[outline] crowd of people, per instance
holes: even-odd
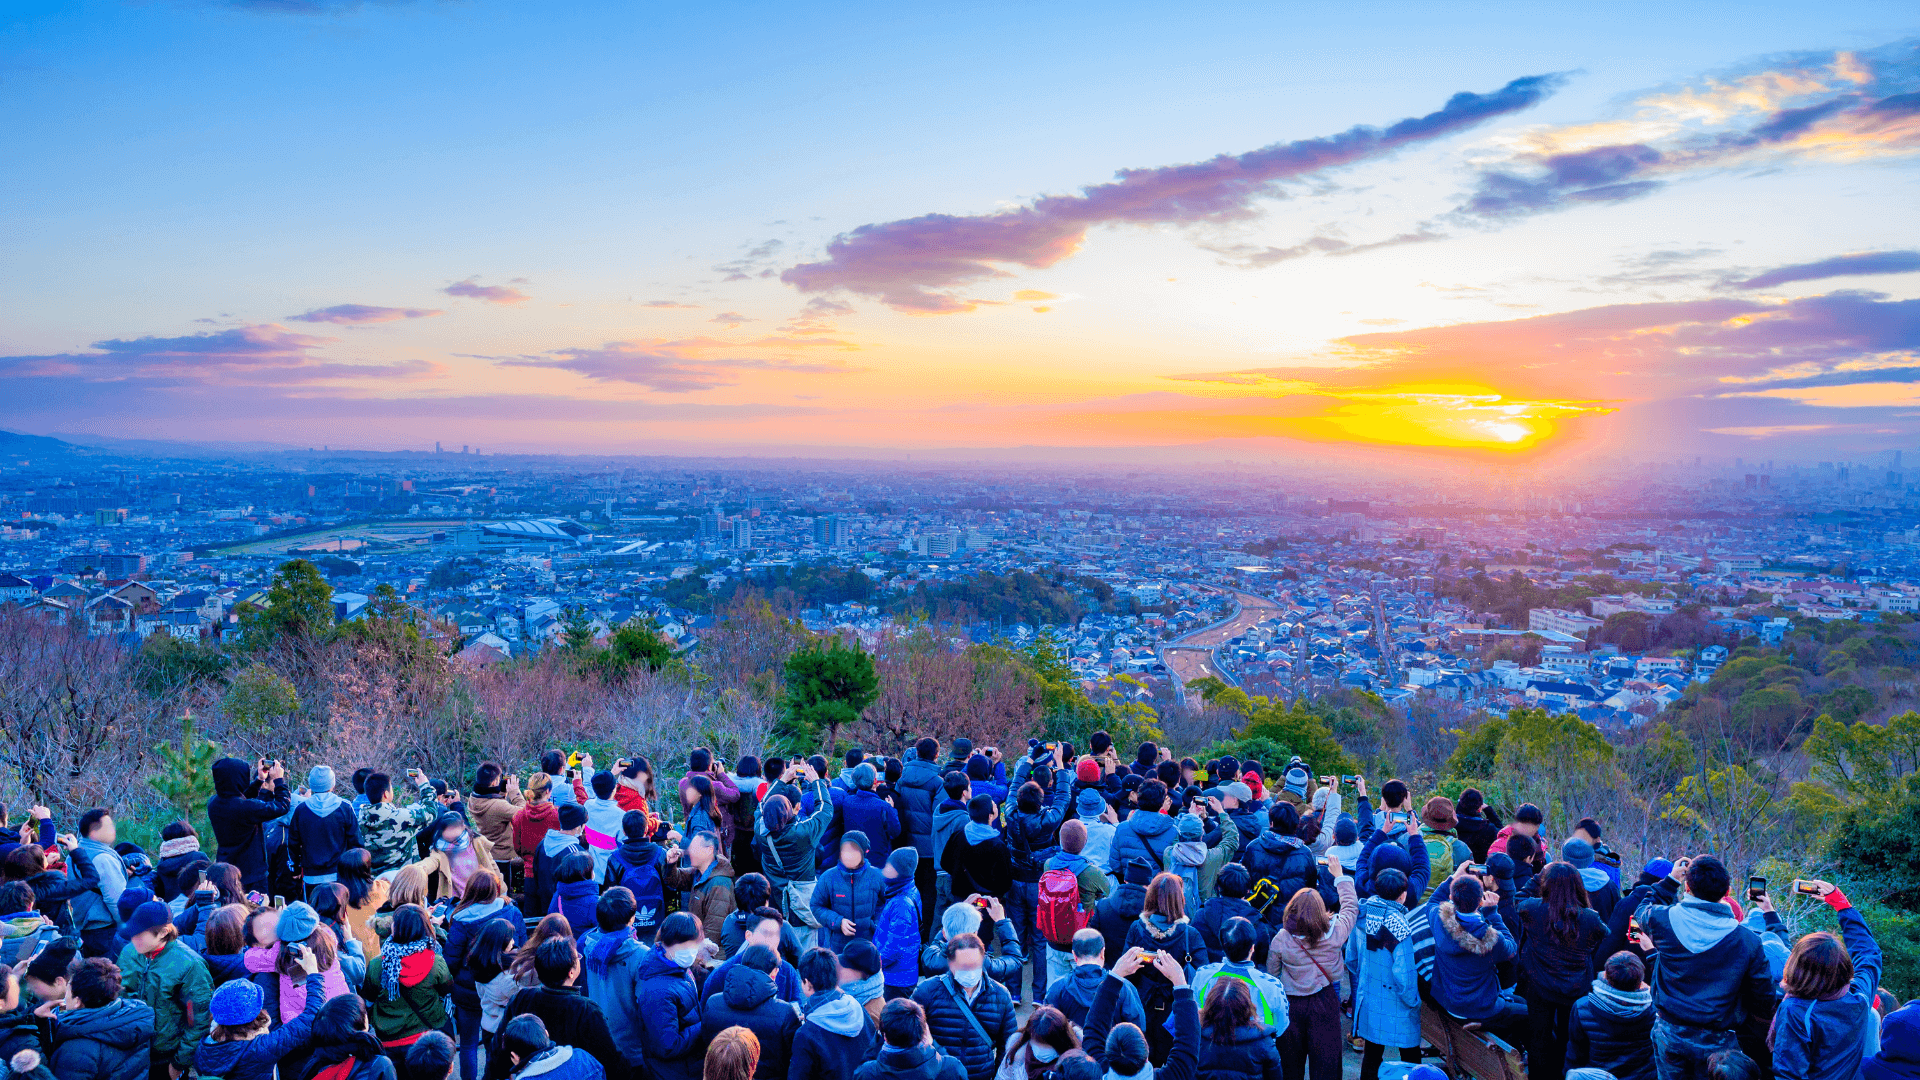
[[[1182,760],[1149,743],[1127,759],[1100,733],[1085,750],[1036,741],[1011,761],[995,748],[922,739],[904,756],[722,761],[696,748],[671,786],[640,756],[597,770],[592,756],[549,751],[527,779],[486,762],[464,787],[444,778],[313,766],[295,791],[279,761],[218,760],[204,838],[185,820],[165,825],[154,853],[122,841],[107,810],[89,809],[66,836],[43,806],[0,834],[0,1059],[13,1075],[78,1080],[511,1080],[1336,1080],[1353,1052],[1363,1080],[1445,1080],[1438,1062],[1423,1061],[1423,1012],[1517,1047],[1534,1080],[1906,1080],[1920,1075],[1920,1003],[1903,1008],[1879,985],[1881,951],[1842,891],[1818,880],[1787,886],[1832,906],[1841,931],[1790,939],[1764,879],[1737,883],[1713,855],[1651,860],[1633,875],[1588,817],[1554,838],[1540,809],[1522,804],[1505,823],[1477,790],[1420,798],[1403,782],[1317,774],[1303,761]]]

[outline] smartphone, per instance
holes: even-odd
[[[1345,775],[1341,778],[1343,783],[1351,786],[1356,784],[1358,777],[1355,775]]]
[[[284,909],[286,906],[286,901],[284,895],[273,895],[271,906],[275,909]]]
[[[1316,858],[1316,863],[1320,866],[1324,867],[1328,865],[1328,857],[1324,856],[1320,856]]]
[[[1637,916],[1630,916],[1628,929],[1630,935],[1640,935],[1642,932],[1641,926],[1638,921]]]
[[[264,905],[268,899],[266,895],[256,891],[250,891],[245,894],[245,899],[251,904],[257,906]]]
[[[283,944],[283,952],[297,961],[304,952],[304,946],[297,942],[288,942]]]
[[[1814,882],[1796,879],[1793,885],[1795,892],[1802,895],[1815,896],[1820,895],[1819,887]]]
[[[1749,877],[1749,896],[1753,898],[1761,898],[1766,896],[1768,889],[1768,880],[1763,876],[1755,875]]]
[[[1466,868],[1469,874],[1476,876],[1484,876],[1488,875],[1489,871],[1488,865],[1484,863],[1469,863]]]

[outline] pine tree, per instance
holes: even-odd
[[[153,789],[175,807],[181,819],[191,820],[197,812],[204,810],[215,789],[211,767],[219,755],[219,746],[213,742],[199,737],[189,708],[181,721],[181,737],[178,744],[163,743],[156,746],[155,751],[163,767],[147,781]]]

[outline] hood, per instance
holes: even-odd
[[[550,858],[558,858],[573,850],[583,850],[579,838],[558,829],[550,829],[541,842],[541,851]]]
[[[1461,916],[1450,901],[1443,901],[1437,910],[1442,926],[1457,946],[1470,955],[1483,956],[1492,953],[1501,941],[1501,933],[1478,915]]]
[[[313,792],[303,803],[310,811],[323,818],[331,815],[344,805],[344,800],[332,792]]]
[[[555,896],[567,901],[594,900],[598,895],[598,885],[593,879],[555,884]]]
[[[616,963],[625,963],[631,956],[639,953],[645,948],[633,936],[631,930],[625,929],[611,933],[595,929],[581,936],[580,949],[588,970],[596,974],[603,974]]]
[[[1711,949],[1740,927],[1739,923],[1731,910],[1721,904],[1689,899],[1671,906],[1668,910],[1669,922],[1679,942],[1689,953],[1698,954]]]
[[[1897,1063],[1911,1069],[1920,1066],[1920,1002],[1904,1006],[1887,1015],[1882,1023],[1880,1035],[1880,1052],[1873,1061],[1887,1063]]]
[[[893,1047],[884,1043],[876,1059],[881,1068],[891,1072],[904,1073],[921,1073],[931,1058],[939,1057],[940,1051],[937,1047],[923,1044],[902,1048]]]
[[[558,823],[558,805],[550,801],[526,802],[516,813],[525,813],[527,823],[537,825],[545,825],[550,828]]]
[[[964,827],[963,832],[968,845],[980,845],[999,838],[1001,832],[992,825],[979,823],[969,820]]]
[[[737,1011],[746,1012],[751,1011],[774,997],[776,988],[770,975],[736,964],[728,970],[722,995],[727,1006]]]
[[[534,1056],[517,1071],[512,1074],[513,1080],[520,1080],[563,1071],[571,1071],[570,1063],[575,1050],[572,1046],[556,1045]]]
[[[648,948],[640,962],[637,974],[639,978],[646,979],[663,976],[691,981],[691,977],[687,971],[674,962],[668,954],[669,950],[663,947]]]
[[[1597,867],[1590,866],[1579,871],[1584,886],[1591,894],[1605,890],[1611,883],[1610,879],[1604,870]]]
[[[398,983],[403,987],[412,987],[420,985],[430,976],[434,967],[437,955],[431,948],[424,948],[418,951],[402,958],[400,962],[400,970],[397,976]]]
[[[630,866],[642,866],[654,861],[664,854],[664,849],[650,840],[643,838],[622,838],[619,843],[617,849],[623,860]]]
[[[1652,1008],[1652,992],[1646,985],[1635,991],[1622,991],[1613,987],[1603,978],[1597,978],[1592,982],[1590,995],[1595,1007],[1608,1015],[1621,1020],[1629,1020],[1641,1017]]]
[[[1174,937],[1190,921],[1184,916],[1169,922],[1163,916],[1143,912],[1136,918],[1155,941],[1164,942]]]
[[[490,918],[507,907],[505,898],[497,898],[492,901],[472,905],[453,913],[453,921],[465,923],[469,922],[478,924]]]
[[[1088,860],[1081,853],[1071,853],[1061,850],[1050,857],[1045,864],[1046,870],[1064,869],[1078,876],[1089,864]]]
[[[220,758],[213,764],[212,770],[217,796],[242,797],[254,774],[252,766],[238,758]]]
[[[958,822],[971,820],[967,810],[962,804],[950,807],[944,805],[935,811],[934,820],[936,828],[946,828],[957,827]]]
[[[1175,823],[1163,813],[1155,812],[1139,812],[1129,816],[1127,822],[1131,830],[1141,838],[1156,839],[1176,832]]]
[[[1197,868],[1205,862],[1208,856],[1208,849],[1201,840],[1177,841],[1170,849],[1170,858],[1173,863]]]
[[[850,1038],[860,1035],[867,1020],[867,1012],[854,998],[836,988],[825,994],[817,994],[804,1005],[804,1022],[818,1025],[830,1033]]]
[[[26,912],[11,916],[0,922],[0,939],[6,939],[29,936],[39,932],[42,927],[53,925],[36,912]]]
[[[1346,867],[1350,869],[1357,865],[1358,858],[1365,845],[1357,842],[1349,845],[1329,845],[1325,850],[1326,855],[1331,858],[1336,858]]]
[[[1097,991],[1105,976],[1106,970],[1101,964],[1076,964],[1071,970],[1071,983],[1074,990],[1081,992],[1075,996],[1081,996],[1090,1003],[1093,994]]]
[[[63,1036],[84,1037],[123,1051],[144,1045],[152,1040],[154,1015],[150,1006],[136,1000],[122,998],[99,1008],[83,1008],[57,1013],[60,1031]]]

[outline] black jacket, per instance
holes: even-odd
[[[1651,1033],[1655,1011],[1650,1003],[1636,1012],[1629,1012],[1617,1005],[1604,1004],[1591,993],[1575,1002],[1569,1024],[1566,1065],[1568,1069],[1583,1067],[1604,1069],[1618,1080],[1656,1080]]]
[[[1004,834],[1012,861],[1012,877],[1014,881],[1024,883],[1037,882],[1044,862],[1058,850],[1058,833],[1064,818],[1063,810],[1044,806],[1038,813],[1031,813],[1017,810],[1007,817]]]
[[[1190,986],[1174,989],[1171,1016],[1173,1023],[1172,1049],[1166,1065],[1152,1070],[1152,1075],[1136,1074],[1137,1080],[1194,1080],[1197,1069],[1200,1038],[1199,1012]],[[1105,1050],[1107,1038],[1114,1021],[1114,1009],[1119,997],[1120,979],[1111,976],[1104,980],[1096,996],[1084,1030],[1082,1046],[1104,1070],[1107,1065]]]
[[[786,1080],[844,1080],[862,1063],[872,1058],[880,1044],[877,1029],[870,1015],[845,992],[837,989],[810,997],[803,1006],[801,1024],[794,1036]]]
[[[883,1045],[876,1057],[860,1066],[854,1073],[853,1080],[966,1080],[966,1069],[957,1059],[948,1055],[938,1046],[919,1045],[905,1048],[899,1048]]]
[[[290,821],[289,840],[293,848],[296,873],[305,876],[319,876],[337,872],[340,857],[345,851],[362,846],[357,818],[351,801],[342,799],[330,814],[323,816],[316,812],[310,803],[303,803],[294,810]]]
[[[1547,901],[1527,898],[1517,905],[1516,936],[1519,940],[1518,969],[1521,988],[1527,995],[1560,1004],[1570,1003],[1586,995],[1595,976],[1595,951],[1608,933],[1599,915],[1589,908],[1579,909],[1574,941],[1564,944],[1553,941],[1549,932]]]
[[[270,787],[264,786],[247,762],[232,758],[221,758],[212,768],[217,793],[208,801],[208,812],[217,845],[216,861],[229,863],[239,868],[244,889],[265,891],[268,886],[268,857],[264,827],[266,823],[287,813],[292,802],[285,779],[273,780]]]
[[[1198,1080],[1280,1080],[1282,1073],[1275,1032],[1268,1026],[1256,1024],[1237,1028],[1229,1037],[1230,1041],[1222,1043],[1216,1041],[1212,1027],[1202,1029],[1199,1049]]]
[[[1204,902],[1193,922],[1205,942],[1209,955],[1216,958],[1225,956],[1220,940],[1220,931],[1230,919],[1238,917],[1247,919],[1258,927],[1261,921],[1257,912],[1244,899],[1216,896]],[[1255,963],[1264,970],[1266,947],[1271,935],[1258,935]]]
[[[1735,925],[1709,945],[1697,934],[1683,934],[1675,930],[1676,909],[1684,909],[1681,919],[1696,923],[1705,918],[1732,923],[1732,913],[1720,905],[1691,900],[1675,905],[1678,884],[1668,877],[1653,887],[1655,905],[1642,925],[1654,944],[1653,1001],[1658,1014],[1673,1023],[1719,1030],[1732,1030],[1745,1018],[1771,1018],[1776,1002],[1769,966],[1757,934],[1743,925]]]
[[[1003,1049],[1017,1027],[1012,997],[1004,986],[992,979],[983,979],[974,999],[964,1005],[965,992],[949,974],[923,980],[911,995],[924,1011],[935,1042],[961,1060],[970,1080],[990,1080],[998,1067]],[[964,1012],[968,1007],[989,1038],[983,1042]]]
[[[951,876],[953,897],[960,898],[973,894],[1003,898],[1011,892],[1012,881],[1010,848],[1003,836],[997,836],[986,839],[977,844],[971,842],[962,830],[955,833],[946,846],[940,866]]]
[[[604,1013],[577,987],[552,988],[540,986],[519,991],[510,1001],[503,1015],[500,1031],[505,1031],[507,1021],[524,1014],[537,1015],[545,1025],[551,1042],[585,1051],[601,1064],[609,1080],[623,1080],[629,1075],[626,1059],[615,1046]],[[511,1071],[510,1058],[497,1042],[489,1049],[487,1076],[505,1078]]]
[[[1105,966],[1110,969],[1124,952],[1129,931],[1137,921],[1144,906],[1146,886],[1122,883],[1113,893],[1098,902],[1089,924],[1101,933],[1105,944]]]
[[[1502,825],[1498,817],[1491,810],[1487,810],[1484,817],[1460,815],[1454,832],[1457,838],[1467,844],[1476,862],[1485,862],[1492,845],[1497,838]]]
[[[719,1032],[729,1027],[738,1026],[751,1030],[760,1042],[760,1058],[754,1073],[755,1080],[786,1080],[793,1037],[799,1028],[800,1017],[795,1005],[777,998],[771,976],[738,964],[728,972],[724,991],[706,999],[702,1009],[701,1046],[708,1046]]]
[[[46,870],[26,880],[35,893],[35,910],[66,933],[73,933],[72,914],[70,901],[88,890],[89,884],[85,879],[70,877],[56,870]]]
[[[1278,898],[1266,911],[1266,921],[1269,926],[1279,926],[1287,904],[1300,888],[1318,888],[1318,868],[1311,849],[1294,838],[1268,832],[1255,838],[1253,842],[1239,853],[1239,861],[1247,867],[1251,881],[1270,880],[1278,889]]]

